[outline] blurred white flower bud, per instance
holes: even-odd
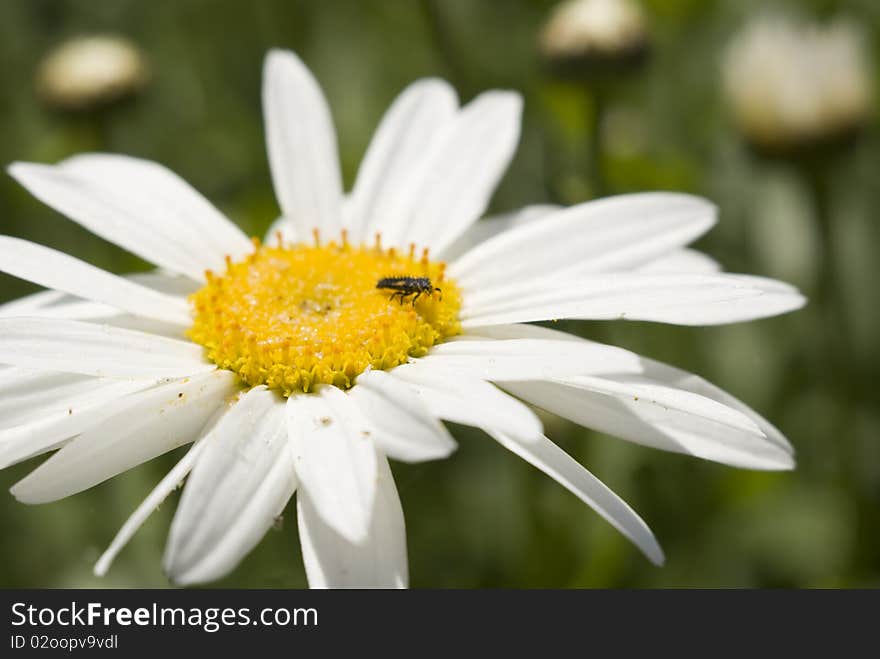
[[[149,77],[148,65],[141,51],[127,39],[114,36],[89,36],[71,39],[51,51],[43,60],[37,73],[36,88],[41,98],[53,108],[70,111],[88,110],[107,105],[137,93],[144,87]]]
[[[614,60],[629,59],[644,53],[648,42],[646,18],[640,6],[631,0],[568,0],[556,6],[540,35],[540,47],[543,56],[549,61],[591,60]]]
[[[842,19],[824,26],[795,23],[778,16],[759,17],[733,39],[728,47],[723,64],[724,86],[736,122],[747,140],[758,148],[782,152],[836,141],[850,137],[866,124],[871,111],[872,76],[865,49],[864,34],[853,24]]]

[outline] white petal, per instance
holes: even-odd
[[[585,390],[574,391],[560,384],[549,384],[553,391],[539,399],[520,390],[516,393],[542,407],[582,424],[650,446],[699,456],[745,467],[787,469],[793,466],[792,447],[778,429],[739,400],[699,376],[640,356],[643,372],[641,377],[604,375],[600,379],[610,381],[594,392]],[[633,398],[639,395],[626,387],[635,379],[663,393],[669,389],[671,396],[690,394],[689,401],[713,410],[707,419],[677,410],[661,415],[661,425],[648,427],[640,419],[654,415],[661,411],[643,395],[638,402]],[[480,334],[500,339],[517,338],[537,338],[584,342],[580,337],[543,327],[531,325],[503,325],[479,329]],[[727,428],[709,420],[723,408],[722,417],[731,420]],[[521,389],[545,389],[544,385],[522,387],[512,385]],[[626,392],[614,400],[615,386]],[[676,427],[676,419],[687,423]],[[720,437],[720,443],[713,440],[714,435]]]
[[[450,266],[449,273],[463,288],[479,290],[513,281],[524,281],[556,274],[567,277],[579,274],[623,270],[648,262],[690,242],[709,229],[716,220],[716,207],[706,200],[689,195],[673,193],[639,193],[592,201],[565,209],[497,236],[474,248]]]
[[[371,438],[384,454],[396,460],[414,462],[446,458],[456,449],[457,445],[447,430],[427,408],[410,386],[381,371],[367,371],[358,376],[357,383],[348,393],[364,416]]]
[[[641,358],[644,370],[644,377],[666,386],[672,387],[705,397],[735,410],[747,416],[760,430],[763,435],[786,453],[793,454],[794,448],[776,427],[742,402],[713,384],[696,375],[647,358]],[[787,462],[784,457],[779,460],[781,466],[786,468],[793,467],[793,462]]]
[[[0,318],[0,363],[28,368],[63,371],[89,375],[126,378],[176,378],[214,370],[215,366],[203,360],[201,345],[135,331],[71,320],[32,318]]]
[[[204,267],[220,272],[224,271],[226,256],[239,260],[254,250],[249,237],[187,182],[164,166],[152,161],[116,154],[96,153],[78,155],[62,162],[60,166],[64,169],[124,196],[138,211],[147,225],[161,232],[168,238],[187,245],[189,250],[208,259]]]
[[[534,339],[486,340],[473,338],[446,342],[433,347],[427,356],[415,363],[423,363],[426,369],[437,367],[467,375],[468,377],[486,380],[540,380],[569,375],[583,375],[609,373],[637,373],[642,371],[638,356],[628,351],[596,343]]]
[[[104,576],[115,558],[151,514],[166,499],[168,495],[182,484],[183,480],[191,470],[208,443],[204,441],[197,441],[184,456],[158,484],[132,514],[121,528],[106,551],[101,556],[94,566],[94,574],[100,577]]]
[[[297,508],[299,532],[304,564],[309,584],[313,588],[405,588],[408,584],[408,570],[404,516],[388,462],[384,456],[377,454],[376,492],[370,518],[370,525],[365,538],[357,544],[345,539],[326,523],[307,493],[301,490],[297,495]]]
[[[573,334],[536,325],[522,323],[524,324],[515,324],[483,326],[468,330],[463,336],[489,338],[500,340],[513,339],[538,339],[562,341],[582,342],[587,341]]]
[[[6,236],[0,236],[0,270],[9,274],[37,284],[101,303],[138,315],[187,326],[192,322],[188,304],[184,299],[170,296],[142,286],[107,272],[60,252],[28,241]]]
[[[545,204],[527,206],[520,209],[499,215],[487,217],[474,223],[465,231],[450,245],[444,249],[441,255],[444,261],[453,262],[472,249],[493,237],[514,228],[525,225],[539,219],[544,218],[561,209],[559,205]]]
[[[196,439],[207,422],[237,389],[233,373],[225,371],[218,371],[159,387],[128,397],[110,416],[72,440],[27,476],[12,487],[11,492],[20,501],[31,504],[45,503],[75,494]]]
[[[489,91],[480,95],[462,109],[456,122],[458,126],[450,132],[445,144],[432,153],[427,165],[427,173],[420,187],[417,205],[403,237],[404,244],[413,243],[441,251],[454,242],[486,209],[497,185],[514,155],[520,134],[522,98],[514,92]]]
[[[522,437],[532,437],[542,433],[542,425],[538,418],[528,407],[487,382],[438,368],[430,368],[425,364],[404,364],[388,372],[394,377],[408,383],[434,416],[451,421],[484,429],[493,428]]]
[[[241,248],[220,253],[205,234],[221,236],[237,231],[194,191],[158,164],[107,154],[76,156],[55,166],[26,163],[16,163],[9,167],[9,173],[39,199],[96,234],[151,262],[199,281],[203,281],[205,269],[223,270],[225,253],[237,258]]]
[[[664,555],[654,536],[646,524],[629,506],[598,479],[555,444],[542,435],[537,441],[519,441],[515,438],[501,433],[489,433],[501,444],[556,480],[592,508],[639,548],[652,563],[662,565],[664,561]]]
[[[152,387],[155,383],[149,380],[117,380],[102,379],[91,381],[75,391],[64,391],[64,386],[57,393],[61,394],[57,399],[47,400],[45,406],[30,397],[22,403],[24,412],[28,412],[27,417],[17,419],[17,425],[0,430],[0,469],[17,462],[55,448],[63,441],[95,426],[126,404],[126,396]],[[51,389],[46,395],[53,395]]]
[[[0,428],[7,428],[42,419],[46,414],[69,410],[68,401],[78,396],[88,395],[95,390],[108,385],[117,386],[117,382],[83,375],[45,371],[35,371],[13,367],[4,366],[0,372]]]
[[[165,322],[121,312],[116,308],[100,303],[85,301],[77,297],[58,291],[46,291],[21,298],[5,305],[0,305],[0,317],[30,316],[35,317],[98,321],[125,329],[132,329],[175,338],[185,338],[185,328],[178,324]],[[198,284],[187,277],[170,274],[164,271],[157,271],[125,275],[125,279],[130,280],[142,286],[170,296],[185,297],[198,289]]]
[[[96,323],[100,323],[126,330],[133,330],[145,333],[189,342],[187,335],[187,328],[172,324],[123,313],[104,317],[89,319]],[[74,311],[68,305],[67,311]]]
[[[46,305],[41,308],[35,309],[28,313],[21,313],[17,311],[7,314],[0,310],[0,317],[19,317],[26,316],[49,319],[101,321],[112,324],[112,320],[125,316],[129,318],[139,318],[147,322],[145,318],[123,314],[119,309],[100,303],[85,301],[70,296],[66,296],[54,304]],[[180,325],[174,323],[175,332],[180,333]]]
[[[27,315],[33,318],[88,321],[118,328],[138,331],[161,336],[189,341],[186,335],[187,327],[182,325],[129,314],[104,304],[84,301],[66,295],[56,303],[34,309]],[[23,314],[13,313],[10,317],[18,317]],[[0,317],[6,317],[0,310]]]
[[[34,312],[47,307],[63,299],[69,299],[68,295],[60,291],[47,290],[35,293],[0,304],[0,317],[39,315]]]
[[[296,482],[285,424],[283,403],[274,392],[258,387],[248,391],[214,427],[205,440],[210,442],[192,470],[173,521],[163,563],[170,577],[177,583],[186,584],[209,581],[222,577],[235,567],[266,533],[283,509],[296,487]]]
[[[622,274],[584,276],[574,279],[557,279],[535,280],[466,295],[461,313],[463,328],[566,318],[646,320],[684,325],[710,325],[746,321],[780,314],[802,307],[806,300],[794,289],[775,280],[726,274],[706,275],[661,275],[620,273]]]
[[[377,462],[374,445],[364,433],[370,427],[364,427],[353,401],[349,400],[343,392],[335,387],[325,386],[318,393],[290,396],[287,403],[288,428],[294,451],[296,472],[300,482],[300,489],[305,491],[326,524],[348,540],[355,543],[363,541],[367,534],[376,490]]]
[[[299,240],[297,233],[295,223],[282,216],[273,222],[266,233],[264,242],[271,246],[279,246],[280,244],[295,243]]]
[[[76,319],[80,320],[98,318],[106,318],[121,315],[119,310],[105,304],[87,301],[58,290],[47,290],[25,296],[4,304],[0,306],[0,317],[19,317],[28,316],[32,317]]]
[[[713,274],[721,271],[722,267],[717,261],[705,254],[696,250],[688,248],[684,248],[672,252],[664,256],[640,266],[636,270],[637,272],[663,274]]]
[[[491,91],[480,95],[465,107],[438,137],[393,198],[375,209],[375,216],[380,218],[383,242],[405,247],[412,242],[439,252],[453,241],[483,213],[497,184],[513,155],[519,135],[519,126],[522,101],[518,95],[510,92]]]
[[[298,57],[290,51],[273,50],[266,56],[263,75],[263,105],[267,147],[273,183],[282,214],[295,224],[298,236],[311,236],[312,228],[318,228],[326,239],[337,239],[341,228],[341,208],[342,190],[335,133],[329,108],[318,83]]]
[[[186,297],[200,289],[200,285],[189,278],[166,270],[156,269],[151,271],[126,274],[124,277],[141,285],[169,295]]]
[[[564,382],[506,383],[503,387],[531,403],[585,426],[647,446],[690,455],[743,468],[775,470],[793,468],[793,459],[789,452],[767,438],[761,429],[743,413],[696,394],[655,383],[630,382],[607,378],[573,378]]]
[[[407,179],[433,143],[455,116],[458,105],[456,93],[447,82],[436,79],[423,79],[412,84],[400,94],[385,114],[373,138],[361,164],[356,181],[349,198],[350,205],[349,226],[350,236],[353,242],[370,241],[376,232],[381,232],[384,218],[380,209],[390,204],[407,184]]]
[[[113,307],[98,303],[77,301],[74,297],[68,299],[72,301],[66,301],[32,312],[31,317],[46,319],[73,320],[82,320],[122,329],[139,331],[144,333],[189,341],[186,335],[186,327],[181,325],[152,319],[121,312]]]

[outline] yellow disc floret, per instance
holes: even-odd
[[[459,332],[458,313],[462,296],[454,282],[444,277],[444,263],[429,260],[426,252],[417,258],[413,247],[407,252],[381,248],[378,238],[374,246],[351,246],[344,237],[341,242],[264,246],[255,241],[256,251],[240,262],[228,261],[225,274],[207,273],[207,284],[190,297],[196,315],[188,337],[205,347],[208,357],[220,367],[233,371],[249,386],[264,384],[286,395],[296,392],[307,392],[322,383],[348,389],[366,368],[388,369],[425,354],[430,347]],[[415,297],[377,288],[378,281],[391,277],[428,278],[433,291]]]

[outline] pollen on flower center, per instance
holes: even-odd
[[[264,384],[287,396],[295,392],[307,392],[322,383],[348,389],[366,368],[388,369],[425,354],[430,347],[459,332],[460,291],[452,280],[444,277],[445,263],[429,260],[427,251],[417,258],[414,247],[406,253],[381,247],[378,237],[374,246],[351,246],[344,237],[340,242],[272,246],[256,244],[256,250],[241,262],[228,261],[225,274],[207,273],[207,284],[190,297],[196,316],[187,336],[205,347],[208,357],[220,367],[236,372],[243,382],[252,386]],[[425,277],[441,292],[392,299],[393,291],[376,288],[383,277]]]

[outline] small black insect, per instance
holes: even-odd
[[[381,278],[376,285],[376,289],[386,289],[394,291],[389,298],[393,300],[397,295],[402,305],[405,298],[412,296],[412,304],[414,305],[417,299],[422,295],[432,295],[434,291],[441,292],[441,289],[433,286],[429,278],[423,277],[398,276]]]

